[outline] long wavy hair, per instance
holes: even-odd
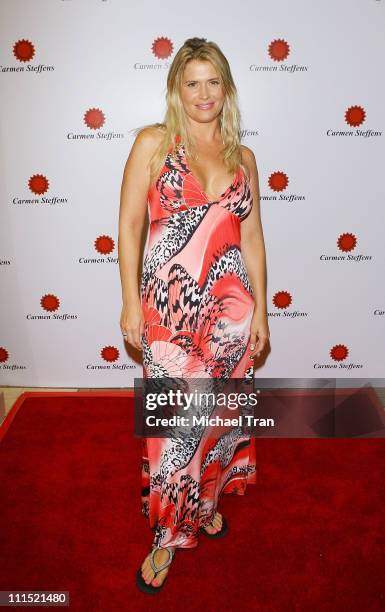
[[[176,143],[175,139],[178,134],[189,158],[196,159],[197,155],[196,145],[188,130],[186,116],[180,96],[183,74],[187,63],[193,59],[211,62],[218,72],[223,85],[225,96],[223,107],[219,116],[219,121],[222,139],[224,144],[223,157],[225,165],[231,173],[235,173],[239,166],[243,167],[240,146],[240,115],[237,92],[228,61],[216,43],[195,37],[186,40],[175,56],[168,72],[166,100],[167,108],[163,123],[155,123],[142,126],[133,130],[136,135],[146,128],[155,128],[161,130],[164,136],[161,143],[152,156],[150,162],[150,184],[159,175],[170,147],[173,155],[175,151]]]

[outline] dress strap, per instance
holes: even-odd
[[[175,139],[174,146],[172,143],[170,144],[168,149],[168,153],[172,152],[175,146],[178,145],[181,140],[180,136],[178,133],[175,137]]]

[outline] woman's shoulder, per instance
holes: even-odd
[[[136,141],[144,142],[150,145],[159,146],[163,140],[165,132],[165,128],[164,124],[152,124],[143,127],[139,130],[136,137]]]
[[[241,144],[240,147],[241,148],[242,164],[247,168],[248,172],[248,177],[250,178],[252,171],[252,170],[256,164],[256,161],[254,153],[250,148],[245,145]]]
[[[164,136],[164,131],[159,124],[152,124],[141,127],[135,130],[136,136],[132,145],[130,153],[130,156],[138,157],[141,161],[147,163],[150,161],[157,150],[161,146]]]
[[[241,144],[240,147],[241,148],[242,160],[244,162],[251,162],[255,160],[255,156],[253,150],[248,147],[245,145]]]

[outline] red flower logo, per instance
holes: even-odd
[[[28,182],[29,189],[34,193],[38,195],[40,195],[44,193],[48,190],[49,186],[49,184],[48,180],[45,176],[40,174],[36,174],[31,177]]]
[[[330,351],[330,355],[333,360],[338,361],[343,361],[347,357],[349,352],[347,347],[345,345],[339,344],[334,346],[333,346]]]
[[[23,39],[16,42],[13,47],[13,53],[16,59],[22,62],[28,62],[34,57],[35,51],[34,45],[28,40]]]
[[[287,188],[289,182],[288,177],[285,173],[278,171],[271,174],[268,180],[268,183],[270,187],[273,191],[282,191]]]
[[[58,309],[60,305],[60,302],[56,295],[50,294],[46,294],[41,298],[40,303],[43,309],[47,311],[54,311]]]
[[[166,37],[159,37],[153,42],[152,47],[152,51],[155,56],[159,59],[166,59],[172,54],[173,50],[173,45],[170,39]]]
[[[102,235],[97,238],[94,243],[95,248],[99,253],[104,254],[108,254],[112,252],[114,248],[115,244],[112,238],[108,236],[104,235]]]
[[[345,113],[345,121],[351,126],[356,127],[362,124],[366,118],[366,114],[364,109],[360,106],[350,106]]]
[[[100,129],[104,124],[105,120],[105,116],[101,110],[96,108],[92,108],[85,112],[84,117],[84,121],[87,126],[91,129]]]
[[[8,360],[9,356],[9,354],[7,350],[3,347],[0,347],[0,362],[4,362]]]
[[[268,52],[271,58],[275,61],[281,61],[285,60],[288,56],[290,52],[290,48],[288,44],[285,40],[281,39],[276,39],[270,43],[268,48]]]
[[[273,304],[278,308],[283,309],[288,307],[292,302],[292,298],[289,292],[285,291],[280,291],[275,294],[273,298]]]
[[[112,362],[116,361],[119,357],[120,354],[118,349],[116,347],[112,346],[105,346],[101,351],[101,356],[105,361]]]
[[[357,243],[357,239],[353,234],[349,233],[344,233],[339,236],[337,240],[337,245],[340,250],[346,252],[351,251],[355,248]]]

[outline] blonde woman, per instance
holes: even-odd
[[[143,378],[176,377],[186,379],[253,378],[254,357],[259,356],[267,345],[269,334],[266,307],[266,265],[263,233],[261,225],[257,166],[253,151],[240,143],[240,119],[236,89],[227,59],[216,44],[200,37],[187,40],[176,54],[167,76],[167,109],[163,123],[152,124],[139,129],[124,169],[119,220],[119,258],[123,303],[120,324],[125,341],[143,352]],[[148,437],[143,439],[142,470],[142,511],[154,532],[153,546],[135,575],[138,588],[147,593],[158,593],[162,587],[177,548],[192,548],[198,545],[198,536],[221,537],[228,533],[227,521],[216,509],[223,493],[244,494],[247,484],[256,482],[255,439],[240,432],[237,428],[217,438],[200,436],[182,443],[180,439]],[[140,242],[147,206],[150,222],[144,261],[139,283]]]

